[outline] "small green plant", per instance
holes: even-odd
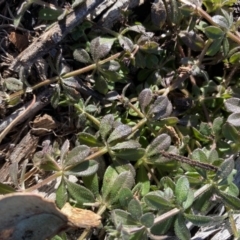
[[[78,239],[90,239],[94,231],[106,239],[158,239],[165,235],[174,235],[183,240],[193,238],[193,233],[189,227],[189,222],[198,228],[229,223],[235,239],[240,238],[232,215],[240,210],[239,187],[234,177],[238,174],[234,165],[240,149],[240,99],[238,69],[240,65],[238,22],[234,21],[231,7],[236,1],[205,0],[201,1],[179,0],[154,0],[151,5],[146,4],[149,10],[149,15],[139,22],[137,13],[123,12],[123,24],[110,29],[88,21],[77,27],[70,34],[66,42],[67,50],[46,59],[52,75],[44,81],[30,87],[34,91],[44,86],[53,88],[51,103],[54,109],[68,109],[70,118],[77,122],[74,132],[64,137],[56,137],[54,142],[48,150],[44,149],[34,152],[32,160],[35,171],[48,171],[50,176],[35,185],[28,186],[26,179],[27,161],[22,165],[20,177],[17,164],[12,164],[11,177],[17,190],[29,192],[37,189],[58,178],[59,184],[56,190],[56,204],[60,208],[67,202],[81,208],[90,208],[102,216],[102,225],[95,231],[86,228]],[[17,105],[27,82],[20,77],[3,78],[3,96],[9,105]],[[73,10],[76,4],[83,4],[83,1],[75,1],[71,7],[58,10],[51,21],[63,21],[69,10]],[[35,1],[24,1],[15,24],[19,24],[25,10]],[[10,186],[0,183],[0,192],[6,194],[16,190]],[[212,212],[220,203],[224,210],[221,214]],[[49,8],[41,9],[40,15],[49,12]],[[98,26],[101,30],[101,36],[94,31]],[[53,239],[66,239],[59,235]],[[66,66],[71,64],[72,71]],[[76,76],[81,75],[81,80]]]

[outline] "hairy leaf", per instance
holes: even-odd
[[[152,91],[149,89],[145,89],[139,94],[138,98],[141,109],[143,112],[144,114],[145,112],[146,107],[150,104],[150,103],[152,99],[153,95],[152,96]]]
[[[147,228],[151,228],[153,226],[154,222],[154,214],[150,212],[146,212],[148,213],[143,214],[141,218],[140,217],[140,222]]]
[[[133,199],[129,202],[128,207],[128,211],[135,220],[139,220],[141,218],[142,214],[142,209],[141,205],[139,201],[135,199]]]
[[[230,99],[226,99],[224,103],[225,107],[226,108],[228,112],[236,113],[240,113],[240,99],[238,98],[228,98]]]
[[[148,157],[151,157],[155,155],[160,154],[160,151],[168,149],[171,143],[171,139],[169,135],[165,134],[160,134],[162,135],[157,136],[147,148],[146,151]]]
[[[120,125],[113,130],[113,131],[110,135],[107,141],[109,142],[107,143],[110,143],[114,141],[119,140],[123,138],[128,136],[132,132],[132,128],[127,125],[122,125],[124,124]]]
[[[74,59],[80,62],[85,63],[90,63],[91,61],[91,59],[89,55],[85,49],[75,49],[73,53],[73,55]]]
[[[97,172],[99,165],[95,160],[89,160],[87,161],[81,162],[81,163],[77,165],[72,168],[70,169],[72,170],[64,171],[65,176],[66,175],[74,175],[79,177],[88,176],[89,176]]]
[[[83,205],[85,203],[94,203],[95,201],[95,200],[94,196],[92,192],[86,188],[78,184],[71,182],[67,180],[66,179],[67,190],[71,196],[78,204]]]
[[[90,134],[85,132],[82,132],[78,134],[78,139],[80,143],[86,145],[90,147],[100,147],[104,145],[98,141],[96,137]]]
[[[177,202],[181,205],[182,205],[185,200],[186,202],[186,200],[188,196],[189,190],[190,188],[188,180],[185,176],[183,176],[179,178],[176,184],[175,193]]]
[[[185,220],[183,216],[182,215],[178,215],[178,216],[175,221],[174,224],[174,230],[177,237],[181,240],[187,240],[191,239],[191,235],[187,227],[186,226]]]
[[[66,184],[65,183],[64,178],[62,178],[60,184],[57,189],[56,192],[56,205],[60,208],[62,208],[67,201],[68,200],[68,196],[66,188]]]
[[[68,154],[65,161],[65,167],[68,166],[73,166],[77,165],[83,161],[84,161],[86,157],[90,154],[90,149],[89,147],[84,145],[80,145],[72,149]]]

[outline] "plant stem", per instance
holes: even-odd
[[[193,9],[194,7],[194,13],[195,13],[201,17],[202,17],[207,20],[210,24],[214,26],[220,27],[222,26],[220,26],[212,20],[212,17],[205,11],[200,7],[199,7],[196,5],[192,3],[187,0],[180,0],[180,2],[181,2],[192,7]],[[239,44],[240,44],[240,38],[232,33],[232,32],[229,31],[226,33],[229,38],[235,42]]]
[[[40,182],[33,186],[23,191],[26,192],[31,192],[41,187],[54,180],[62,175],[62,172],[57,172],[55,173],[42,181],[43,182]]]
[[[108,148],[107,147],[103,147],[103,148],[87,157],[86,159],[85,157],[85,161],[88,160],[96,158],[101,156],[108,152]]]
[[[100,124],[99,120],[95,118],[95,117],[88,113],[83,110],[78,104],[74,104],[75,108],[78,108],[76,109],[80,111],[80,112],[85,114],[89,120],[93,122],[93,123],[99,127],[100,125]]]
[[[132,129],[132,133],[136,131],[137,130],[147,122],[147,120],[148,119],[144,118],[138,122]]]
[[[167,212],[156,218],[155,217],[154,224],[155,225],[159,223],[162,222],[168,218],[169,218],[176,215],[177,214],[181,211],[181,209],[175,208]],[[201,188],[197,190],[194,194],[194,200],[195,200],[202,194],[211,188],[212,186],[211,184],[207,184],[205,185]]]
[[[80,69],[67,73],[61,76],[62,79],[64,79],[78,75],[89,71],[95,69],[97,64],[101,65],[111,60],[113,60],[117,58],[123,54],[125,52],[119,52],[101,61],[99,61],[96,65],[96,63]],[[35,90],[43,86],[49,85],[56,82],[60,80],[60,78],[59,76],[55,76],[55,77],[48,79],[37,84],[32,87],[32,90]],[[24,90],[19,90],[21,91],[16,92],[9,96],[8,102],[9,101],[10,101],[23,94],[24,94]]]
[[[129,102],[128,101],[128,106],[131,108],[137,113],[139,117],[144,118],[145,117],[143,113],[131,103]]]

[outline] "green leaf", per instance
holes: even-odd
[[[127,209],[127,207],[129,203],[133,198],[133,194],[131,190],[128,188],[122,188],[120,194],[119,198],[119,202],[123,208]]]
[[[149,105],[152,99],[153,95],[151,90],[146,88],[145,90],[144,88],[143,92],[142,90],[138,97],[139,103],[140,106],[142,111],[143,111],[144,114],[145,112],[145,110],[148,105]]]
[[[128,211],[134,219],[138,221],[141,218],[142,214],[142,208],[139,201],[135,199],[133,199],[129,202],[128,207]]]
[[[115,40],[115,38],[103,38],[97,37],[92,40],[90,44],[90,50],[92,57],[95,62],[102,58],[104,58],[110,51]]]
[[[5,83],[7,89],[11,91],[18,91],[23,89],[23,82],[18,79],[11,77],[4,79],[4,83]]]
[[[223,46],[222,44],[223,48],[223,51],[224,57],[227,57],[229,52],[229,46],[230,46],[228,38],[224,38],[223,41]]]
[[[182,206],[184,209],[188,209],[191,205],[192,207],[192,205],[194,201],[194,193],[190,188],[189,190],[186,201],[183,202]]]
[[[55,84],[54,90],[53,94],[51,98],[51,105],[54,107],[52,108],[57,108],[60,98],[60,86],[59,84]]]
[[[240,52],[237,52],[232,55],[231,56],[229,59],[229,63],[234,64],[236,64],[240,62]],[[233,99],[231,98],[227,100]]]
[[[235,143],[239,143],[240,139],[240,134],[238,130],[231,124],[229,123],[225,123],[222,127],[222,133],[224,137],[228,140],[230,140],[234,142]],[[236,121],[236,122],[240,122],[238,121],[240,120]]]
[[[107,141],[109,142],[107,143],[110,143],[117,140],[124,139],[122,138],[126,137],[131,134],[132,130],[132,128],[131,127],[127,125],[122,124],[118,126],[117,126],[110,135]]]
[[[104,95],[107,94],[108,90],[108,86],[107,79],[102,75],[98,75],[95,80],[95,89],[100,93]]]
[[[78,139],[80,143],[86,145],[90,147],[100,147],[104,145],[100,142],[98,140],[96,137],[88,133],[82,132],[78,134]]]
[[[70,144],[69,140],[67,138],[63,144],[61,148],[60,155],[60,162],[63,167],[64,159],[66,155],[69,150]]]
[[[121,66],[120,65],[117,61],[113,60],[110,61],[101,65],[102,68],[109,71],[117,71],[119,70]]]
[[[204,226],[212,224],[213,220],[213,218],[209,216],[196,215],[188,214],[185,213],[184,216],[187,220],[193,223],[194,225],[199,226]]]
[[[86,176],[82,177],[82,179],[86,188],[90,190],[94,195],[94,196],[98,196],[99,194],[99,183],[98,176],[95,172],[95,174],[88,176]]]
[[[100,124],[99,131],[101,136],[104,141],[106,140],[113,128],[114,123],[114,119],[113,115],[109,114],[109,115],[104,116],[100,122]]]
[[[86,188],[78,184],[71,182],[67,180],[66,179],[67,190],[71,196],[75,201],[82,206],[85,203],[93,203],[95,202],[95,198],[92,192]]]
[[[175,216],[171,217],[164,219],[165,220],[154,224],[151,228],[151,230],[150,228],[152,234],[156,235],[160,236],[158,235],[163,235],[165,234],[172,228],[173,224],[174,217]]]
[[[220,39],[214,40],[214,41],[210,46],[207,51],[206,54],[209,56],[214,56],[218,51],[219,53],[222,44],[222,40],[224,39],[222,39],[218,38]]]
[[[146,53],[151,53],[149,54],[154,53],[156,54],[157,52],[157,50],[159,46],[159,44],[153,41],[144,41],[144,44],[142,45],[140,45],[141,52],[142,51]]]
[[[221,27],[227,30],[231,27],[229,24],[228,20],[223,16],[219,15],[214,15],[212,18],[212,20],[216,23]]]
[[[201,149],[195,149],[192,153],[191,158],[194,160],[201,162],[208,163],[208,159],[205,152]]]
[[[165,118],[169,116],[171,114],[172,110],[172,105],[171,103],[166,96],[159,96],[154,102],[150,107],[148,113],[149,116],[154,115],[155,120],[156,119]]]
[[[208,137],[200,133],[196,128],[192,127],[191,129],[192,129],[193,134],[196,139],[202,142],[209,142],[209,141]]]
[[[153,226],[154,222],[154,214],[153,214],[149,212],[144,214],[143,214],[141,218],[140,217],[140,222],[147,228],[151,228]]]
[[[200,195],[199,198],[197,198],[194,202],[193,206],[194,210],[198,211],[199,212],[207,212],[211,205],[213,204],[211,200],[210,199],[212,198],[213,194],[212,189],[210,188],[208,189],[207,190],[207,191]]]
[[[203,39],[198,35],[194,32],[192,31],[181,31],[179,34],[179,36],[184,44],[188,47],[194,51],[201,51],[203,49],[204,45],[205,44]]]
[[[99,165],[99,163],[97,161],[93,160],[87,160],[89,161],[85,161],[75,166],[69,170],[64,172],[65,175],[74,175],[79,177],[88,176],[92,175],[97,172]]]
[[[114,152],[114,156],[118,157],[117,158],[129,161],[136,161],[143,157],[145,153],[145,149],[141,148],[137,148],[139,149],[126,149],[115,151]]]
[[[158,194],[157,192],[150,192],[144,196],[144,202],[150,207],[157,210],[163,209],[170,210],[170,209],[175,207],[175,205],[170,202],[169,199],[166,199]]]
[[[111,218],[113,221],[115,226],[117,227],[121,225],[129,225],[133,226],[138,224],[137,223],[135,219],[133,219],[129,213],[120,209],[116,209],[111,211]]]
[[[109,166],[105,172],[103,182],[102,191],[101,189],[103,201],[107,204],[110,205],[117,201],[118,201],[120,192],[122,188],[130,188],[133,186],[134,182],[134,178],[131,172],[129,171],[121,172],[119,175],[117,172],[112,166]]]
[[[134,46],[133,42],[127,37],[120,35],[119,34],[118,39],[119,43],[121,47],[125,50],[129,51],[130,52],[133,50]]]
[[[137,141],[133,140],[129,140],[121,143],[117,143],[115,146],[111,147],[112,150],[116,150],[129,149],[135,149],[141,147],[141,146]]]
[[[229,158],[225,160],[218,169],[217,174],[216,172],[216,177],[220,178],[225,179],[231,174],[234,168],[234,160],[231,158]]]
[[[85,159],[90,153],[91,152],[89,147],[84,145],[80,145],[72,149],[68,154],[65,160],[64,167],[69,166],[75,166],[79,164],[80,163],[85,160]]]
[[[57,163],[52,157],[51,155],[47,154],[46,155],[45,153],[44,158],[41,162],[39,167],[44,170],[47,171],[59,171],[60,169],[60,168]]]
[[[210,27],[206,27],[205,30],[205,34],[206,34],[208,38],[213,39],[218,39],[223,37],[225,33],[218,27],[212,26],[208,26]]]
[[[176,199],[178,203],[178,204],[182,205],[185,200],[186,202],[186,200],[188,196],[189,190],[190,188],[188,180],[185,176],[183,176],[179,178],[176,184],[175,191]]]
[[[233,113],[227,118],[227,122],[233,125],[234,126],[239,127],[240,125],[240,120],[239,122],[240,114],[240,113]]]
[[[90,63],[91,61],[91,59],[89,55],[85,49],[75,49],[73,53],[73,55],[74,59],[80,62],[85,63]]]
[[[60,184],[57,189],[56,192],[56,205],[59,206],[57,207],[61,209],[67,201],[68,200],[68,196],[65,184],[64,178],[62,178]]]
[[[155,155],[159,155],[161,150],[167,150],[169,147],[171,143],[171,139],[169,135],[165,134],[160,134],[162,135],[157,136],[147,148],[146,151],[148,157],[151,157]]]
[[[240,210],[240,200],[239,198],[228,194],[221,191],[217,189],[215,189],[217,194],[217,195],[221,197],[224,204],[226,204],[226,205],[234,210]]]
[[[15,192],[15,189],[7,185],[0,182],[0,194],[6,194]]]
[[[174,223],[174,230],[177,237],[181,240],[187,240],[191,239],[191,235],[187,227],[186,226],[184,217],[180,214],[179,214],[176,219]]]
[[[142,184],[141,195],[144,196],[150,191],[150,182],[149,178],[147,174],[148,174],[144,166],[142,165],[140,165],[137,171],[137,175],[136,180],[137,178],[136,182],[139,183],[141,183]]]
[[[218,117],[214,119],[213,123],[212,128],[214,135],[219,135],[221,133],[223,122],[223,117]]]
[[[147,228],[149,228],[153,226],[154,222],[154,215],[152,213],[148,212],[148,213],[143,214],[140,220],[143,225]]]
[[[238,98],[228,98],[230,99],[226,99],[224,102],[225,108],[226,108],[228,112],[236,113],[240,113],[240,99]]]

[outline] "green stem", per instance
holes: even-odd
[[[187,0],[180,0],[180,2],[181,2],[192,7],[193,9],[194,7],[194,13],[195,13],[201,17],[202,17],[208,21],[211,25],[216,26],[221,28],[221,26],[220,26],[212,20],[212,17],[205,11],[200,7],[196,7],[198,6],[192,3]],[[226,33],[229,38],[235,42],[239,44],[240,44],[240,38],[232,33],[232,32],[229,31]]]
[[[132,129],[132,133],[136,131],[141,127],[148,121],[146,120],[148,119],[144,118],[138,122]]]
[[[100,124],[99,120],[95,118],[95,117],[88,113],[83,110],[78,104],[74,104],[75,108],[80,111],[80,112],[85,114],[87,118],[91,121],[97,126],[98,126],[99,128]]]
[[[96,68],[97,64],[101,65],[107,62],[115,59],[121,56],[124,52],[119,52],[101,61],[99,61],[96,65],[96,63],[80,69],[67,73],[61,76],[62,77],[56,76],[54,77],[41,82],[37,84],[32,87],[32,90],[35,90],[43,86],[49,85],[54,83],[60,80],[60,78],[65,79],[71,77],[76,76],[83,73],[87,72]],[[8,100],[9,102],[19,96],[23,94],[24,94],[24,90],[19,90],[21,91],[16,92],[9,96]]]
[[[139,117],[144,118],[145,117],[143,113],[131,103],[129,102],[128,101],[128,106],[131,108],[137,113]]]
[[[87,157],[86,159],[85,157],[85,161],[88,160],[96,158],[101,156],[108,152],[108,148],[107,147],[103,147],[103,148]]]
[[[155,225],[159,223],[162,222],[171,217],[176,215],[177,214],[181,211],[181,209],[175,208],[167,212],[156,218],[155,217],[154,224]],[[207,184],[205,185],[201,188],[197,190],[194,194],[194,200],[195,200],[202,194],[211,188],[212,186],[211,184]]]

